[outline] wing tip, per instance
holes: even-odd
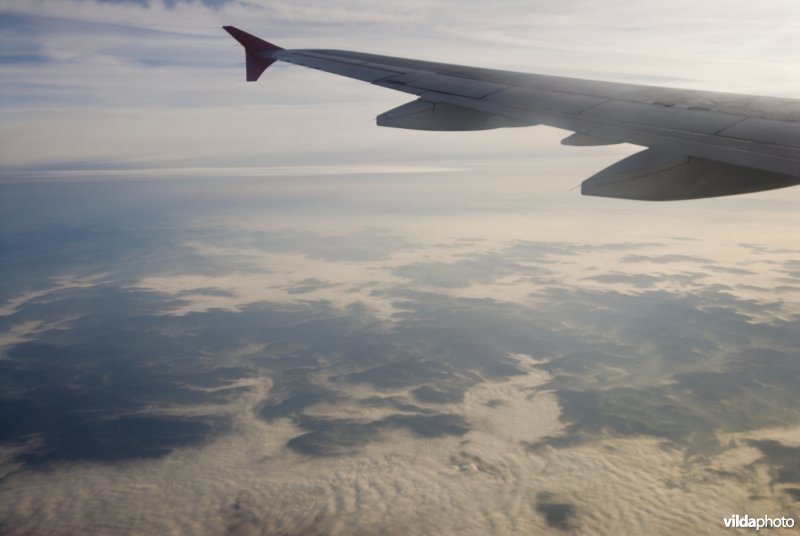
[[[243,31],[236,27],[231,25],[226,25],[221,27],[236,40],[249,52],[255,53],[276,51],[284,49],[267,41],[261,39],[253,35]]]
[[[248,82],[257,81],[261,74],[276,60],[263,53],[269,53],[282,50],[284,49],[241,30],[233,26],[227,25],[221,27],[245,48],[246,58],[246,79]]]

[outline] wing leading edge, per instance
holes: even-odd
[[[274,61],[283,61],[336,74],[414,95],[417,99],[377,116],[378,126],[425,130],[458,131],[527,126],[541,124],[573,131],[561,144],[575,146],[603,145],[627,142],[648,148],[614,164],[582,182],[583,195],[643,200],[679,200],[739,194],[785,187],[800,184],[800,100],[750,96],[594,81],[469,67],[346,51],[316,49],[286,50],[231,26],[223,27],[246,49],[247,81],[255,81]]]

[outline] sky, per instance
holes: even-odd
[[[283,173],[288,166],[298,173],[379,165],[404,169],[506,158],[532,160],[545,155],[572,156],[585,150],[552,145],[553,132],[545,128],[445,135],[374,127],[373,117],[408,100],[407,95],[285,64],[274,65],[260,84],[243,83],[243,51],[220,27],[225,24],[237,25],[285,48],[338,48],[530,72],[723,91],[791,97],[799,95],[795,66],[800,45],[797,4],[791,1],[745,2],[602,2],[471,2],[411,1],[401,5],[370,2],[121,2],[2,0],[0,18],[3,29],[0,147],[1,177],[4,181],[68,176],[118,178],[123,170],[133,175],[194,174],[198,168],[222,174]],[[635,151],[629,147],[600,150],[609,160]]]
[[[245,83],[242,49],[220,27],[232,24],[286,48],[336,48],[495,68],[625,82],[786,97],[800,96],[800,6],[795,2],[486,2],[415,0],[403,3],[327,2],[0,0],[0,532],[12,534],[608,534],[723,533],[723,518],[735,514],[800,517],[800,412],[796,403],[800,333],[800,188],[685,202],[650,203],[583,197],[574,189],[582,180],[638,149],[631,145],[579,148],[558,145],[567,132],[544,127],[451,133],[378,128],[373,117],[408,100],[407,95],[299,67],[276,64],[256,83]]]

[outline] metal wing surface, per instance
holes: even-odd
[[[255,81],[274,61],[282,61],[352,78],[417,96],[415,100],[377,116],[377,125],[410,129],[452,131],[543,125],[574,131],[561,144],[576,146],[603,145],[627,142],[647,148],[616,163],[582,182],[582,194],[640,200],[676,200],[719,196],[767,190],[800,184],[800,100],[615,83],[453,65],[348,51],[316,49],[285,50],[228,25],[223,28],[245,47],[248,81]]]

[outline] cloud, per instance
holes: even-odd
[[[468,287],[474,282],[483,283],[492,283],[505,276],[539,276],[553,273],[545,268],[507,261],[495,255],[486,255],[457,260],[451,263],[435,262],[410,264],[396,267],[393,271],[394,275],[410,279],[416,284],[435,287],[453,288]]]
[[[305,294],[318,290],[332,287],[336,285],[334,284],[322,281],[315,278],[306,278],[290,288],[286,291],[291,294]]]
[[[773,468],[774,473],[773,482],[777,484],[787,484],[800,483],[800,462],[798,462],[800,451],[800,447],[791,447],[783,445],[779,442],[774,440],[754,440],[749,443],[760,450],[764,455],[764,461]]]
[[[575,515],[575,505],[567,503],[552,502],[554,498],[549,492],[540,492],[538,495],[537,511],[543,514],[548,525],[559,530],[567,530],[573,528],[572,521]]]
[[[629,284],[639,288],[650,288],[654,286],[656,282],[660,281],[662,277],[646,274],[635,274],[614,273],[610,274],[604,274],[588,277],[585,279],[607,284]]]
[[[771,329],[766,336],[747,326],[747,317],[738,311],[743,308],[765,315],[767,305],[751,304],[710,291],[706,296],[679,296],[663,292],[627,296],[614,293],[578,292],[573,294],[551,290],[543,296],[552,317],[582,327],[585,343],[566,337],[538,307],[407,290],[400,286],[385,295],[400,311],[393,319],[393,332],[370,350],[376,357],[367,361],[341,340],[327,350],[341,352],[341,357],[328,366],[327,380],[294,377],[283,394],[278,385],[261,411],[266,420],[300,415],[323,402],[332,406],[351,397],[348,385],[365,385],[394,397],[399,389],[403,395],[393,406],[414,413],[415,404],[452,404],[464,400],[465,392],[486,379],[504,379],[529,374],[507,354],[529,350],[550,360],[535,366],[558,376],[551,383],[564,404],[577,386],[591,389],[595,384],[577,382],[581,375],[609,385],[629,384],[638,377],[646,387],[654,360],[681,381],[677,385],[698,389],[698,397],[707,392],[714,375],[707,375],[692,385],[691,367],[721,343],[685,329],[687,318],[726,334],[736,332],[743,341],[751,340],[775,348],[793,339],[788,326]],[[229,299],[234,293],[218,287],[200,286],[166,295],[129,289],[121,292],[107,286],[95,289],[75,289],[70,292],[50,294],[47,309],[58,315],[59,308],[74,316],[81,310],[91,320],[91,307],[82,295],[100,302],[113,298],[126,313],[154,314],[152,321],[164,327],[166,321],[161,315],[164,309],[191,297]],[[274,314],[302,315],[321,306],[310,301],[293,305],[254,304],[229,311],[211,310],[205,315],[220,329],[242,315],[278,319]],[[625,402],[619,407],[614,397],[641,396],[635,407],[646,407],[657,392],[647,388],[638,393],[634,390],[604,390],[614,422],[623,422]],[[162,400],[180,404],[196,403],[213,395],[179,389],[177,383]],[[52,351],[53,346],[17,345],[11,353],[12,359],[38,359]],[[435,359],[420,357],[407,340],[428,340],[437,350]],[[647,346],[653,356],[636,365],[622,355]],[[655,433],[653,428],[613,424],[610,429],[622,433]],[[257,234],[255,240],[269,250],[293,242],[273,234],[265,244]],[[475,324],[483,326],[480,339],[466,333],[454,339],[449,334]],[[313,366],[316,362],[293,352],[280,359]],[[88,360],[103,353],[103,346],[90,350],[71,349],[76,357],[85,353]],[[15,314],[23,318],[40,309],[34,303],[27,303]],[[195,314],[182,320],[178,317],[167,322],[177,326],[204,318]],[[314,257],[319,237],[309,235],[307,254]],[[605,427],[602,412],[587,420],[597,424],[595,432]],[[79,333],[84,321],[78,316],[68,328]],[[350,261],[371,262],[372,256],[345,256]],[[596,307],[606,311],[604,318],[586,313]],[[363,309],[352,309],[352,322],[364,315]],[[565,412],[565,422],[576,420],[582,409],[573,415]],[[664,406],[657,398],[648,418],[656,417],[655,407]],[[373,327],[357,330],[358,336],[369,336]],[[687,431],[668,436],[683,442]],[[257,337],[249,342],[256,345],[270,340]],[[685,426],[692,422],[679,414],[677,418]],[[719,378],[735,388],[736,380]],[[627,374],[618,374],[617,367],[627,367]],[[595,411],[603,411],[603,404],[592,404]],[[405,241],[393,241],[395,252]],[[324,334],[317,325],[315,340]],[[365,398],[376,402],[375,392]],[[784,366],[781,352],[776,362]],[[270,330],[262,338],[278,334]],[[273,353],[281,351],[273,342]],[[487,253],[483,259],[491,266]],[[665,335],[658,332],[669,326]]]
[[[791,278],[796,279],[800,279],[800,260],[793,259],[787,261],[784,263],[785,271]]]
[[[697,257],[693,256],[676,254],[666,254],[664,255],[628,255],[622,258],[620,262],[631,263],[650,263],[663,264],[684,262],[696,264],[709,262],[708,260],[701,257]]]
[[[631,147],[576,150],[558,146],[559,132],[544,129],[456,135],[376,129],[365,121],[405,97],[318,73],[274,67],[264,85],[239,84],[241,50],[218,30],[221,23],[247,21],[256,32],[287,46],[334,46],[413,56],[423,48],[432,59],[625,80],[796,94],[792,24],[778,25],[764,7],[735,2],[722,15],[712,6],[664,6],[651,3],[562,4],[417,2],[400,6],[303,3],[120,3],[5,2],[4,90],[0,90],[4,184],[0,184],[0,319],[2,416],[0,522],[10,532],[178,532],[280,534],[560,534],[566,531],[636,533],[714,531],[731,512],[796,512],[797,376],[798,305],[785,288],[796,270],[797,252],[783,230],[798,227],[795,191],[659,206],[583,199],[566,191],[580,177],[624,155]],[[783,22],[796,19],[796,4],[770,3]]]
[[[582,270],[603,254],[621,261],[635,246],[605,248],[548,244],[515,249],[515,243],[471,241],[487,274],[527,275],[527,265],[505,260],[508,250],[537,259],[552,272],[579,265],[572,284],[552,283],[526,303],[446,294],[470,289],[417,290],[418,281],[388,277],[377,287],[399,312],[388,320],[374,318],[367,309],[304,299],[317,292],[343,292],[347,285],[317,285],[332,279],[331,267],[343,262],[371,265],[389,275],[399,266],[417,265],[424,277],[424,255],[463,262],[464,248],[443,248],[393,233],[333,234],[278,232],[233,235],[219,227],[203,233],[205,244],[230,244],[232,252],[248,247],[278,255],[296,255],[317,267],[315,277],[284,277],[287,290],[305,282],[314,287],[293,302],[257,302],[232,310],[211,309],[179,316],[162,315],[175,301],[191,298],[184,285],[171,292],[142,291],[116,284],[110,274],[101,283],[48,294],[48,311],[75,316],[65,331],[37,333],[34,341],[15,344],[3,366],[17,382],[13,392],[50,382],[50,399],[31,391],[4,408],[35,401],[76,436],[45,425],[48,419],[25,421],[40,440],[17,455],[0,494],[23,493],[19,507],[0,512],[6,523],[16,527],[42,526],[56,519],[73,527],[126,526],[134,510],[149,512],[138,521],[140,527],[311,533],[366,531],[452,533],[580,531],[601,522],[611,530],[653,530],[677,524],[687,529],[717,525],[730,509],[746,511],[757,493],[764,508],[774,508],[789,492],[766,490],[776,477],[790,490],[782,457],[768,461],[775,473],[762,476],[753,464],[775,441],[791,446],[783,436],[762,431],[763,426],[795,424],[792,348],[797,326],[773,313],[768,302],[749,301],[712,286],[696,292],[655,290],[626,294],[580,286]],[[58,353],[61,365],[55,376],[19,376],[19,372]],[[103,489],[123,478],[129,508],[115,508],[113,495],[86,491]],[[196,280],[192,293],[228,300],[231,291]],[[32,298],[15,304],[11,317],[31,315],[38,305]],[[204,248],[202,257],[216,266],[227,250]],[[156,271],[170,247],[148,248]],[[27,492],[46,499],[36,511],[28,507]],[[24,466],[47,461],[48,473],[31,472]],[[74,400],[103,391],[85,399],[101,405],[76,406]],[[180,490],[165,494],[166,482],[180,482]],[[752,381],[770,387],[755,397]],[[503,280],[491,277],[484,283],[500,288]],[[78,437],[80,451],[67,448]],[[103,463],[109,456],[125,463]]]

